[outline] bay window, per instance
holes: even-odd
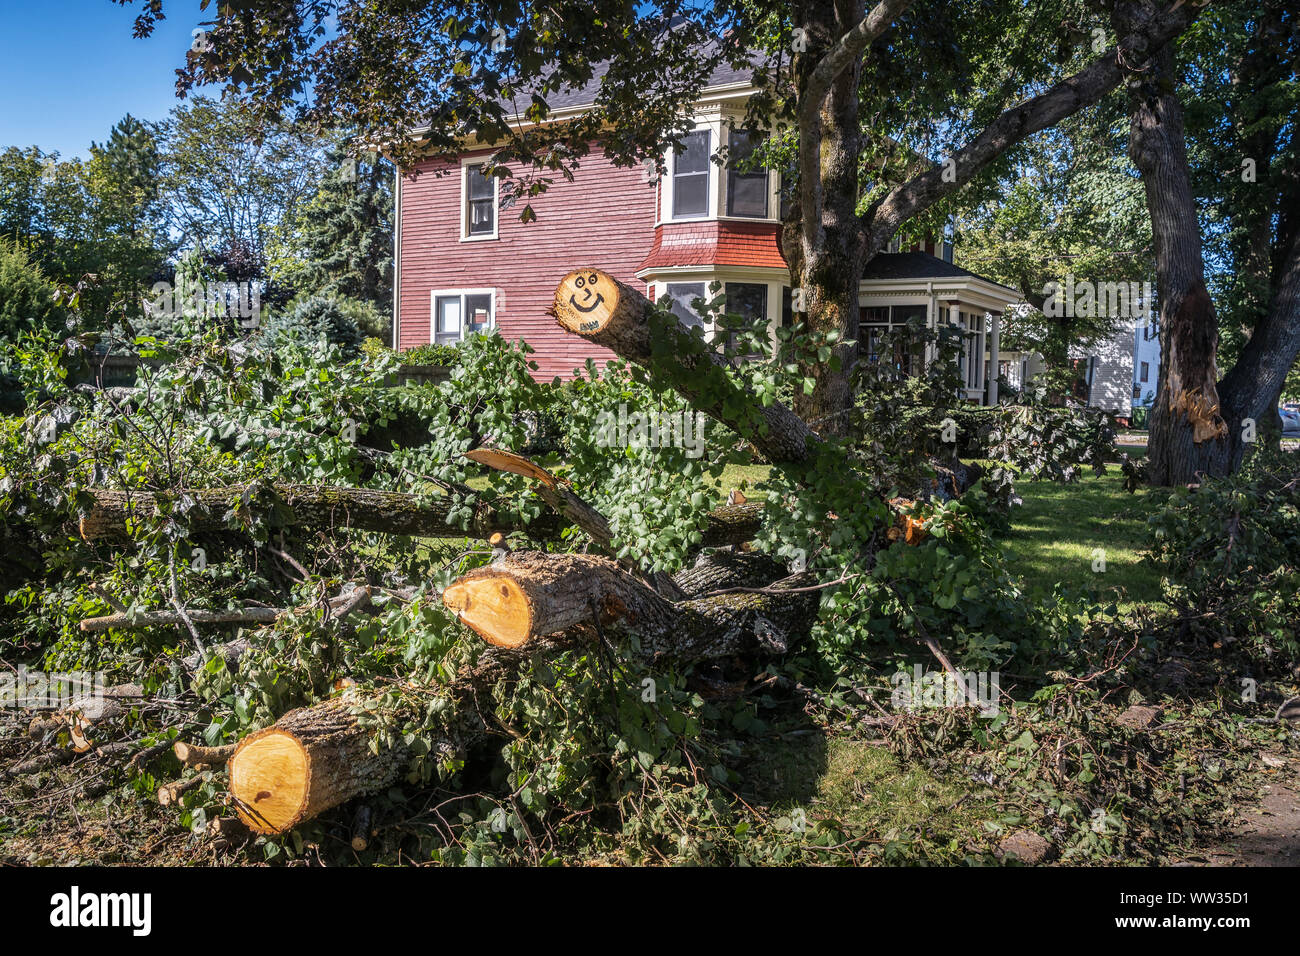
[[[760,141],[758,134],[742,130],[733,130],[730,134],[730,147],[728,159],[726,215],[737,217],[766,219],[768,215],[769,179],[767,170],[763,168],[751,169],[750,165],[754,152]]]

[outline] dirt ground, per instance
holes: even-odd
[[[1187,866],[1236,867],[1275,867],[1300,866],[1300,772],[1293,759],[1260,783],[1258,804],[1243,805],[1239,811],[1239,821],[1232,834],[1219,845],[1205,848],[1203,852],[1187,856],[1179,865]]]

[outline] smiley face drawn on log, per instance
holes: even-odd
[[[591,313],[604,302],[604,296],[596,288],[599,277],[596,273],[592,273],[588,276],[579,275],[573,284],[579,291],[570,295],[569,300],[571,306],[580,313]],[[578,301],[581,294],[581,303]]]

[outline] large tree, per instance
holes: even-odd
[[[198,97],[178,107],[161,126],[163,161],[162,190],[168,225],[184,248],[203,248],[216,253],[237,247],[263,262],[273,234],[280,225],[293,217],[314,191],[325,169],[321,143],[298,127],[263,117],[259,112],[237,101]]]
[[[343,296],[369,303],[385,315],[391,312],[393,268],[393,168],[374,153],[352,156],[342,142],[328,152],[327,172],[314,196],[302,208],[296,236],[301,248],[302,267],[297,281],[301,291],[317,294]]]
[[[1148,65],[1126,64],[1131,115],[1129,154],[1143,179],[1154,239],[1161,320],[1161,375],[1151,422],[1149,469],[1153,484],[1189,483],[1199,475],[1222,476],[1238,468],[1249,444],[1273,423],[1278,396],[1300,348],[1300,196],[1294,164],[1297,36],[1294,12],[1280,0],[1262,4],[1228,4],[1201,28],[1214,45],[1194,71],[1197,84],[1224,113],[1221,121],[1204,126],[1200,188],[1214,197],[1219,217],[1208,217],[1217,258],[1241,272],[1234,304],[1243,337],[1234,366],[1221,380],[1218,374],[1219,317],[1208,287],[1199,195],[1190,160],[1178,60],[1173,45],[1160,50]],[[1117,31],[1136,30],[1162,15],[1156,0],[1118,0],[1110,11]]]
[[[1018,144],[1103,97],[1193,21],[1196,9],[1183,3],[1092,49],[1053,49],[1062,14],[1079,13],[1070,0],[1031,3],[997,0],[978,5],[948,0],[883,0],[869,10],[861,0],[692,4],[676,2],[629,7],[623,0],[564,1],[534,6],[503,0],[373,3],[351,0],[330,3],[249,0],[220,6],[177,81],[182,92],[203,81],[223,84],[249,108],[274,117],[290,110],[311,121],[346,125],[385,140],[399,160],[420,150],[454,156],[472,135],[498,144],[497,173],[510,181],[517,197],[533,195],[556,175],[569,175],[595,142],[616,162],[632,164],[657,156],[684,131],[686,112],[716,65],[750,63],[767,93],[752,102],[764,124],[790,123],[796,146],[795,187],[783,239],[794,285],[804,290],[812,329],[840,335],[831,361],[805,369],[815,386],[797,407],[806,420],[832,433],[845,426],[858,325],[857,289],[866,265],[909,220],[922,219]],[[936,131],[927,158],[863,195],[861,158],[888,148],[889,136]],[[594,108],[578,118],[525,127],[508,122],[515,113],[537,121],[552,118],[548,100],[556,91],[589,82],[604,63]],[[137,17],[136,33],[148,34],[165,5],[151,0]]]
[[[140,314],[142,293],[162,264],[166,252],[158,201],[159,159],[152,129],[129,115],[113,127],[105,144],[91,144],[89,160],[64,159],[36,148],[8,148],[0,156],[0,233],[28,252],[52,280],[68,285],[82,285],[82,311],[98,322]]]

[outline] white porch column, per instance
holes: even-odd
[[[961,318],[960,303],[954,302],[948,305],[948,321],[949,325],[957,325],[960,329],[961,325]],[[961,400],[965,400],[966,396],[965,385],[965,369],[961,367],[961,357],[959,353],[957,360],[959,367],[958,372],[961,379],[961,383],[958,390],[958,395]]]
[[[988,388],[988,405],[994,405],[998,404],[998,376],[1000,341],[1000,322],[1001,312],[993,312],[989,337],[989,348],[990,362]]]

